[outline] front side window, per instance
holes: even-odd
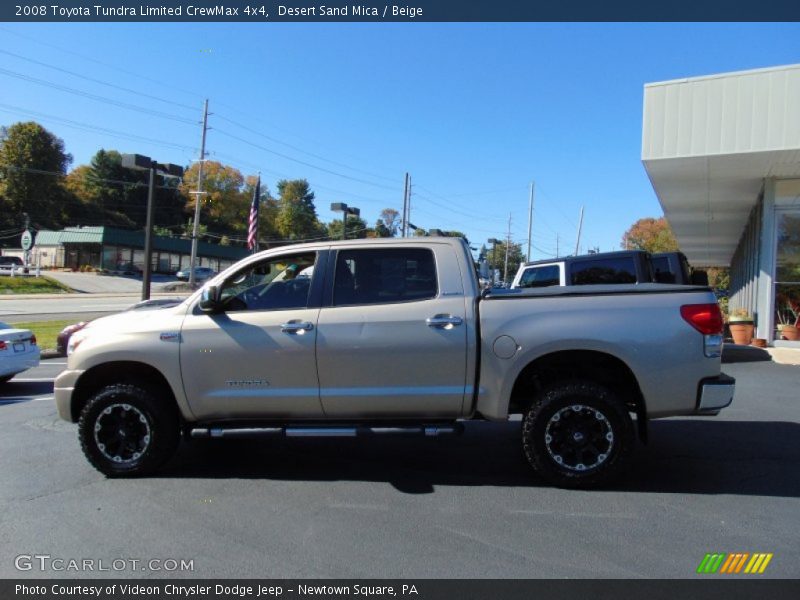
[[[316,252],[277,257],[256,263],[234,274],[223,283],[220,293],[220,300],[225,311],[242,311],[302,308],[307,306],[316,257]]]
[[[637,279],[635,266],[633,258],[612,258],[606,259],[579,261],[572,262],[571,273],[571,285],[606,284],[615,284],[636,283]]]
[[[427,249],[403,248],[401,249],[379,249],[345,250],[338,253],[335,270],[333,304],[338,305],[371,304],[413,301],[434,298],[437,293],[437,281],[434,257],[432,251]]]

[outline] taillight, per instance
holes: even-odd
[[[723,340],[722,334],[723,328],[723,321],[721,311],[717,302],[708,304],[681,305],[680,311],[683,319],[703,335],[703,348],[704,356],[711,358],[719,358],[722,352]]]
[[[721,334],[723,330],[723,321],[721,311],[717,303],[710,303],[708,304],[699,304],[685,305],[681,306],[680,311],[682,318],[703,335]]]
[[[0,341],[0,350],[5,350],[7,347],[7,343],[4,341]]]
[[[32,334],[30,340],[29,340],[31,345],[35,345],[37,344],[37,340],[35,334]]]

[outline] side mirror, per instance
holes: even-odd
[[[210,313],[217,312],[221,307],[219,300],[219,288],[214,285],[208,285],[202,289],[200,301],[198,305],[203,312]]]

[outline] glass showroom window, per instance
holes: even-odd
[[[800,211],[778,211],[777,216],[777,233],[776,266],[774,303],[775,322],[777,327],[776,338],[794,341],[798,340],[797,328],[800,324]]]

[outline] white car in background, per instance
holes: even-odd
[[[16,329],[7,323],[0,322],[0,384],[6,383],[16,374],[39,365],[40,359],[40,350],[36,342],[36,336],[28,329]]]

